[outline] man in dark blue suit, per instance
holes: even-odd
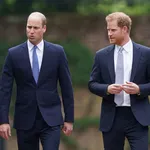
[[[8,139],[11,134],[11,131],[8,118],[10,99],[11,101],[11,93],[13,84],[13,80],[15,79],[17,91],[17,95],[15,105],[14,124],[14,128],[16,128],[17,134],[18,150],[39,150],[39,140],[40,140],[44,150],[58,150],[59,148],[61,127],[65,135],[70,135],[73,129],[74,115],[74,105],[73,92],[71,80],[66,56],[63,47],[59,45],[50,43],[43,40],[43,35],[46,30],[46,18],[42,13],[34,12],[29,15],[27,22],[26,31],[28,39],[25,43],[19,45],[9,49],[2,72],[0,83],[0,134],[4,139]],[[57,87],[58,85],[58,80],[60,85],[62,96],[62,101],[64,108],[64,120],[61,111],[61,101],[59,96]]]
[[[148,96],[150,93],[150,50],[149,48],[131,41],[130,36],[131,25],[132,23],[131,18],[127,15],[121,12],[114,12],[116,13],[109,14],[106,18],[108,35],[111,45],[100,50],[96,53],[95,60],[89,82],[88,86],[90,91],[95,94],[103,98],[102,101],[101,109],[100,130],[102,131],[105,150],[123,150],[124,146],[125,136],[128,140],[131,148],[131,150],[148,150],[148,126],[150,123],[150,106]]]

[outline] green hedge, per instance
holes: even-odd
[[[73,39],[70,39],[65,41],[59,42],[54,42],[63,46],[66,53],[70,70],[73,84],[73,86],[87,86],[88,81],[89,79],[92,66],[93,62],[93,57],[92,53],[86,46],[82,44],[77,40]]]
[[[10,44],[9,43],[1,42],[0,43],[0,72],[1,72],[5,58],[9,47],[10,47]]]

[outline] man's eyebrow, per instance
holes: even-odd
[[[27,27],[39,28],[39,26],[37,26],[27,25]]]

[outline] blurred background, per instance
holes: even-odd
[[[121,11],[127,13],[132,18],[133,22],[131,34],[131,38],[136,42],[149,46],[150,46],[150,0],[0,0],[0,70],[2,68],[8,48],[17,45],[26,40],[26,35],[25,31],[26,27],[26,20],[29,14],[34,11],[39,11],[45,14],[48,20],[47,29],[44,39],[50,42],[61,44],[64,48],[68,59],[74,89],[75,105],[75,121],[73,134],[69,137],[62,135],[61,138],[60,150],[103,150],[103,144],[101,132],[98,131],[99,125],[99,120],[101,105],[101,98],[92,94],[88,91],[87,86],[92,66],[95,53],[99,49],[109,45],[106,29],[105,16],[109,13],[116,11]],[[12,129],[12,137],[7,142],[0,139],[0,150],[17,150],[17,145],[16,141],[15,130]],[[15,99],[15,84],[14,87],[10,110],[10,121],[13,125],[13,114]],[[125,150],[131,150],[126,140],[125,146]]]

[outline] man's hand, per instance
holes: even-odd
[[[122,85],[118,84],[112,84],[108,86],[107,92],[111,94],[118,94],[123,90]]]
[[[10,125],[8,124],[1,124],[0,127],[0,136],[5,139],[8,140],[9,138],[10,135],[11,137],[11,132]]]
[[[140,90],[138,85],[132,82],[125,82],[127,83],[122,85],[124,91],[128,94],[136,94],[140,93]]]
[[[64,123],[62,130],[64,134],[68,136],[71,135],[71,134],[73,130],[73,123],[65,122]]]

